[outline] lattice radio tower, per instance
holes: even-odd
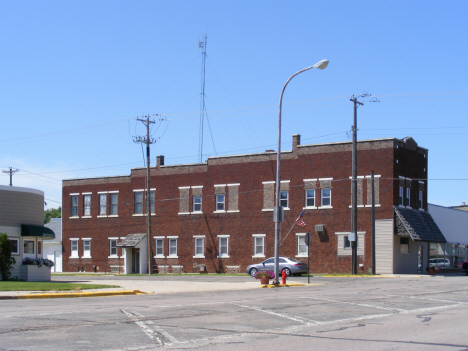
[[[198,49],[202,51],[202,59],[201,82],[200,106],[200,116],[199,137],[199,162],[202,163],[203,151],[203,127],[205,112],[205,62],[206,56],[207,36],[205,32],[203,41],[198,40]]]

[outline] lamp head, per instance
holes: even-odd
[[[313,68],[317,68],[322,70],[326,68],[328,65],[329,61],[327,60],[323,60],[317,63],[312,66]]]

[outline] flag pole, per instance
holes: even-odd
[[[284,242],[286,238],[292,230],[293,228],[296,224],[295,221],[294,223],[284,238],[281,242],[279,246],[281,246],[283,242]]]

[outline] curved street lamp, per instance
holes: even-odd
[[[279,103],[278,131],[278,143],[277,160],[276,183],[276,200],[274,220],[275,222],[275,237],[274,260],[274,271],[275,277],[274,284],[279,284],[279,278],[278,274],[279,268],[279,240],[281,232],[281,228],[280,193],[280,169],[281,147],[281,124],[282,102],[283,95],[286,87],[291,80],[296,76],[301,73],[309,70],[313,68],[317,68],[323,70],[328,66],[329,60],[323,60],[315,64],[299,71],[292,75],[285,83],[281,92]]]

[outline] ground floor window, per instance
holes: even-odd
[[[467,245],[450,244],[430,243],[429,260],[429,267],[448,268],[461,268],[464,261],[468,261]]]
[[[162,237],[156,237],[155,239],[155,243],[156,251],[155,253],[156,257],[164,257],[164,238]]]
[[[82,239],[83,241],[83,258],[91,258],[91,239]]]
[[[169,241],[169,256],[167,257],[177,257],[177,238],[172,237],[168,237]]]
[[[194,238],[195,244],[195,253],[194,257],[199,257],[204,258],[204,237],[196,237]]]
[[[264,244],[265,234],[255,234],[253,235],[254,239],[254,256],[259,257],[265,257],[264,250]]]
[[[35,248],[34,250],[35,245],[35,241],[29,240],[24,240],[23,243],[23,254],[26,254],[31,255],[35,254]]]
[[[70,242],[71,246],[70,257],[73,258],[78,258],[78,239],[71,239]]]
[[[223,257],[228,258],[229,256],[229,235],[218,235],[219,243],[219,257]]]
[[[110,255],[108,256],[116,257],[118,256],[117,251],[117,239],[111,239],[109,240],[110,244]]]
[[[15,254],[18,255],[19,253],[19,239],[17,238],[9,238],[10,247],[11,251],[11,254]]]
[[[307,246],[305,240],[305,235],[307,235],[302,233],[300,234],[296,234],[297,236],[297,256],[307,256],[308,254]]]

